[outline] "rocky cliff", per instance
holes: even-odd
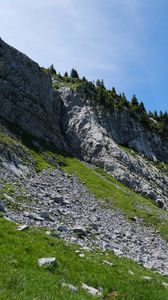
[[[60,101],[52,89],[51,78],[44,73],[38,65],[25,55],[8,45],[0,38],[0,116],[5,119],[13,123],[18,125],[27,132],[37,137],[54,143],[59,148],[65,147],[64,139],[61,134],[59,125],[60,119],[59,115]]]
[[[76,94],[67,89],[63,88],[59,92],[64,104],[62,115],[63,125],[64,131],[74,154],[80,155],[84,160],[103,168],[123,183],[133,188],[137,191],[153,199],[162,207],[168,207],[168,178],[161,173],[155,166],[146,159],[146,157],[154,160],[161,159],[166,162],[168,158],[168,146],[167,142],[162,140],[156,133],[145,130],[142,126],[133,119],[129,119],[127,113],[123,111],[113,111],[111,112],[100,107],[91,105],[90,101],[82,99]],[[139,152],[132,151],[128,151],[128,149],[121,147],[121,145],[125,144]]]
[[[18,125],[27,132],[34,136],[54,144],[57,148],[68,151],[88,162],[101,167],[122,182],[135,190],[151,198],[157,202],[160,207],[168,208],[168,177],[156,168],[157,167],[149,161],[168,163],[168,142],[154,132],[146,130],[143,126],[134,119],[124,110],[109,110],[97,105],[93,105],[89,99],[82,98],[81,95],[65,87],[63,87],[58,90],[53,90],[51,79],[38,65],[26,56],[0,40],[0,116],[4,119]],[[127,148],[122,147],[124,144]]]

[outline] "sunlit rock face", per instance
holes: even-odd
[[[132,118],[130,118],[128,112],[118,111],[109,111],[102,108],[91,105],[88,100],[82,99],[78,95],[65,88],[61,88],[59,92],[64,104],[62,114],[62,119],[64,131],[67,140],[71,146],[71,151],[75,154],[80,156],[86,161],[103,168],[126,185],[156,201],[162,207],[168,207],[168,178],[156,169],[154,165],[145,158],[155,161],[159,160],[167,162],[168,158],[168,145],[166,141],[161,140],[161,138],[153,132],[149,132],[140,124]],[[131,149],[127,150],[119,145],[125,145],[136,150],[136,152]]]

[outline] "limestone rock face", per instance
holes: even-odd
[[[58,94],[53,91],[50,77],[44,73],[38,65],[25,55],[8,45],[0,39],[0,116],[9,121],[22,127],[21,128],[35,136],[54,143],[59,148],[65,146],[64,140],[60,132],[59,121],[60,99]]]
[[[158,204],[160,208],[168,208],[168,177],[158,170],[147,158],[154,162],[161,161],[168,164],[168,141],[164,140],[154,132],[147,130],[124,110],[116,110],[110,111],[102,107],[92,104],[90,100],[82,99],[80,95],[65,87],[55,91],[52,87],[52,83],[51,79],[38,65],[25,55],[8,45],[0,39],[0,117],[14,124],[18,125],[24,130],[32,135],[55,145],[57,148],[68,151],[88,162],[101,167],[122,182],[137,191],[155,200]],[[20,154],[26,155],[26,150],[21,151],[19,146],[11,149],[0,144],[0,164],[18,175],[18,168],[22,176],[28,171],[21,164]],[[127,149],[120,146],[127,146]]]
[[[115,111],[109,112],[101,107],[97,107],[90,104],[89,100],[81,99],[79,95],[74,93],[67,89],[63,88],[59,91],[64,104],[62,115],[63,128],[67,139],[71,147],[73,153],[79,155],[86,161],[103,168],[120,181],[137,191],[149,197],[158,202],[160,207],[168,207],[168,177],[159,172],[154,165],[144,158],[144,156],[154,161],[160,160],[168,162],[168,143],[162,140],[159,136],[144,129],[143,126],[133,119],[129,119],[127,112]],[[137,152],[129,150],[125,151],[119,144],[125,144],[136,149]]]

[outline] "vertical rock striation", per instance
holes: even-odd
[[[81,99],[79,95],[74,93],[67,89],[63,88],[60,91],[60,95],[64,103],[62,114],[63,125],[66,138],[70,145],[73,153],[79,156],[86,161],[103,168],[116,178],[136,191],[146,195],[157,202],[162,207],[168,208],[168,177],[164,175],[151,163],[145,157],[155,161],[160,160],[168,162],[168,143],[160,138],[156,133],[147,131],[143,126],[133,119],[129,117],[128,113],[123,111],[108,111],[101,107],[97,107],[90,104],[89,100]],[[126,150],[119,145],[126,145],[133,148],[138,152]]]
[[[60,99],[57,93],[53,91],[50,76],[46,75],[38,65],[25,55],[8,45],[0,39],[0,116],[9,121],[20,126],[23,129],[29,133],[37,137],[53,143],[59,148],[65,147],[65,143],[63,137],[61,136],[59,123],[60,123],[59,113],[60,107]]]

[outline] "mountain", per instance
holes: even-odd
[[[152,162],[157,162],[168,163],[168,140],[162,138],[156,131],[147,129],[124,109],[117,109],[110,110],[86,98],[79,92],[65,86],[58,89],[52,88],[51,76],[46,74],[39,66],[27,57],[6,44],[1,39],[0,49],[1,63],[0,74],[1,78],[0,87],[1,91],[0,100],[0,116],[6,120],[18,125],[24,130],[34,136],[44,140],[49,143],[53,143],[58,149],[68,151],[86,161],[103,168],[120,181],[157,202],[162,207],[167,208],[168,188],[167,190],[168,179]],[[57,77],[53,79],[54,86]],[[122,148],[126,145],[127,149]]]
[[[4,42],[0,38],[0,192],[0,208],[6,221],[12,220],[21,224],[38,227],[48,227],[48,235],[79,245],[83,250],[90,249],[100,249],[106,253],[110,250],[120,257],[126,257],[142,264],[149,269],[154,269],[166,277],[168,273],[168,246],[167,242],[168,208],[168,141],[167,114],[157,118],[146,113],[145,108],[135,100],[130,103],[121,95],[117,95],[115,90],[107,91],[101,81],[97,86],[83,78],[59,75],[53,68],[46,69],[42,68],[28,57]],[[161,288],[165,291],[167,282],[157,278],[155,284],[159,280]],[[71,298],[74,299],[90,299],[85,294],[84,298]],[[134,288],[130,293],[136,293]],[[123,299],[133,299],[128,297]]]

